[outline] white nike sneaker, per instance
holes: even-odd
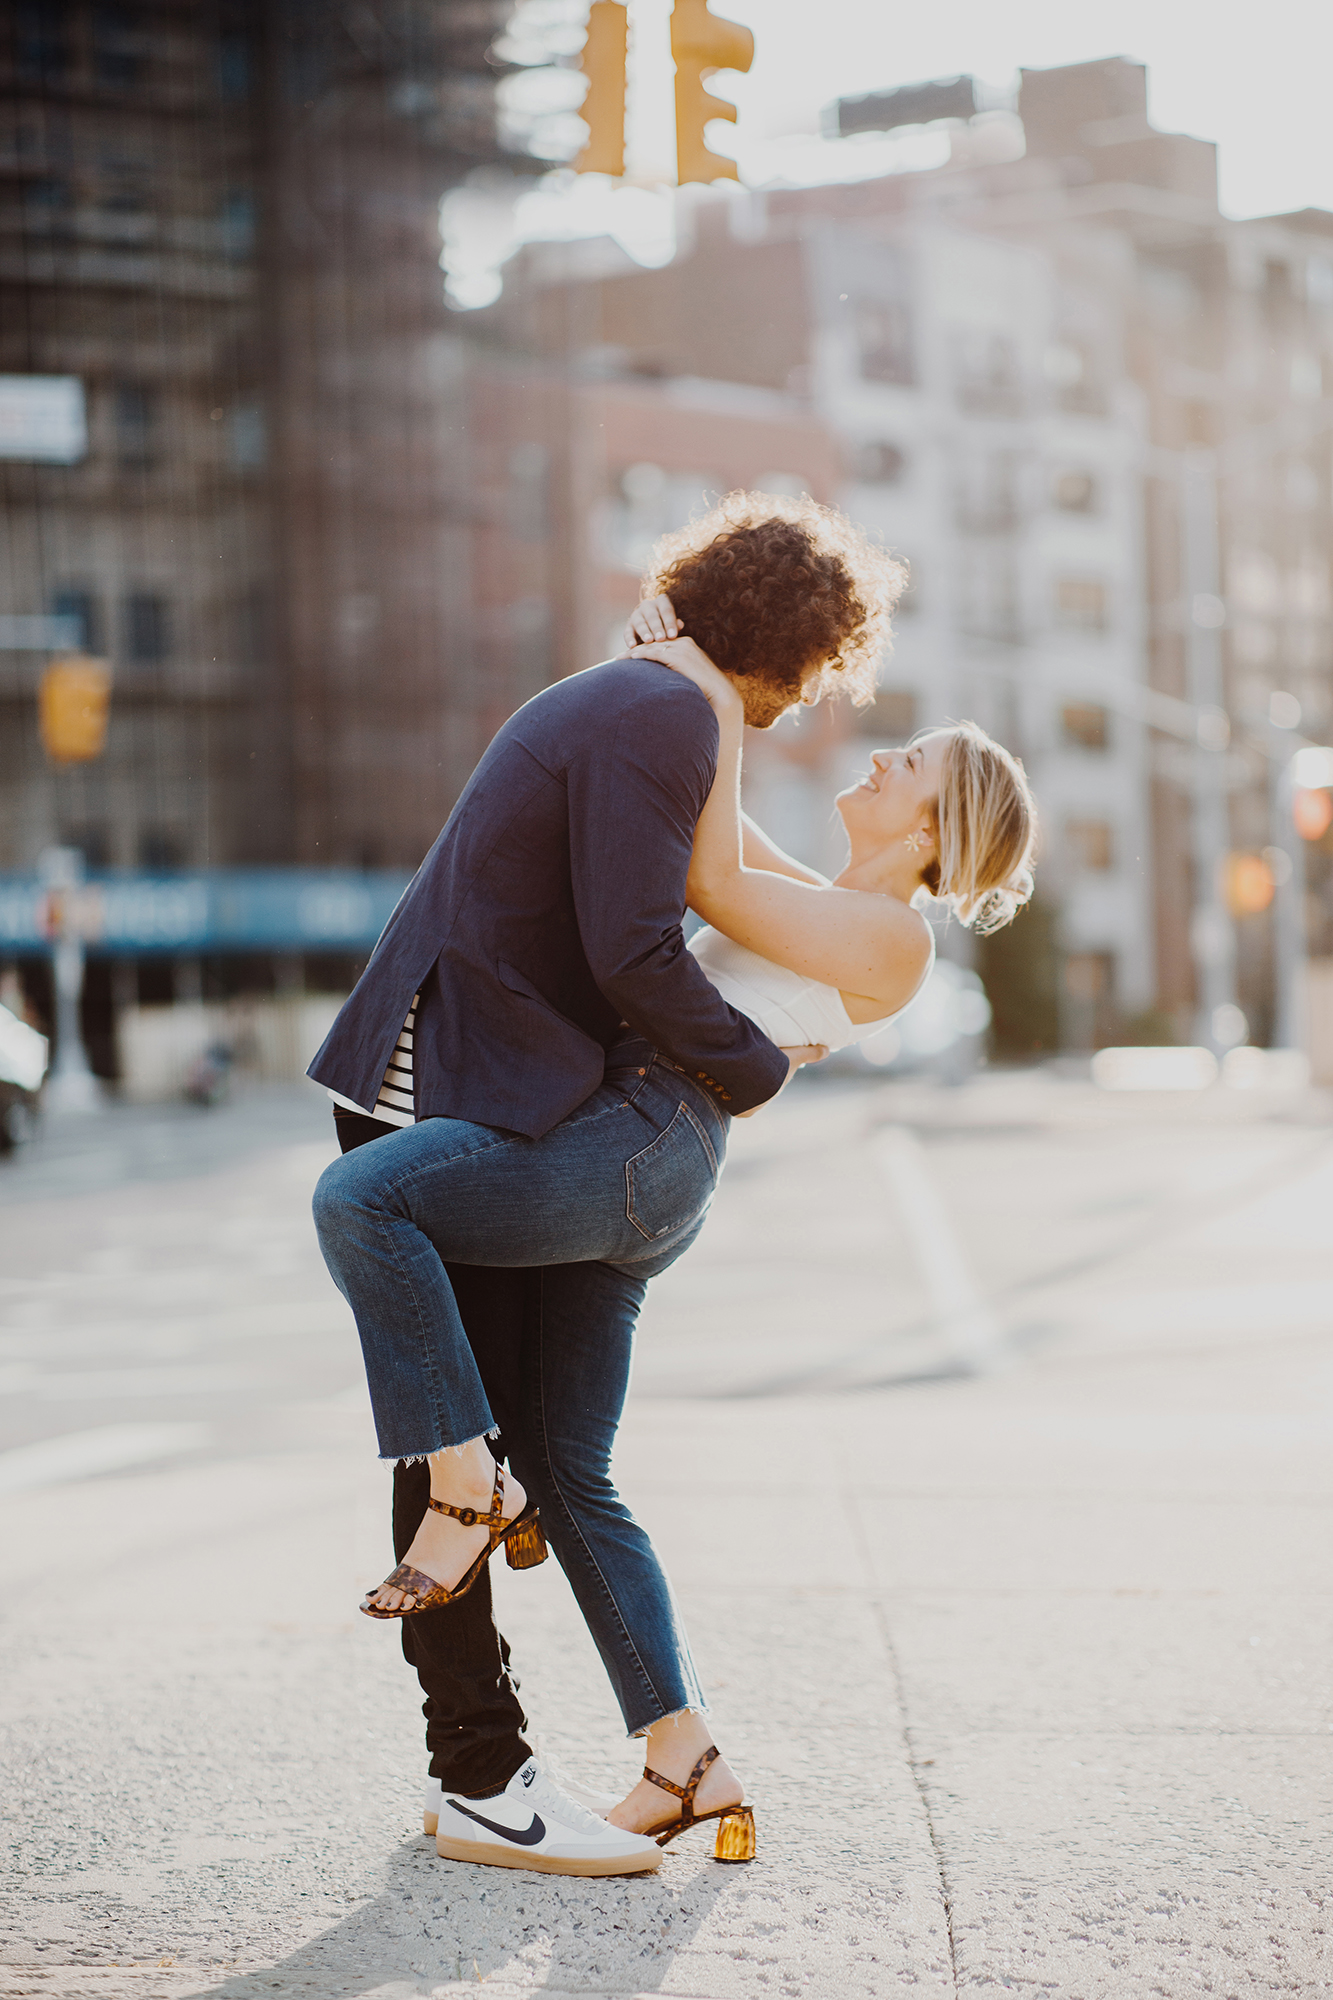
[[[530,1758],[513,1776],[503,1792],[481,1801],[440,1790],[436,1803],[435,1849],[442,1858],[567,1875],[605,1876],[647,1872],[659,1866],[663,1853],[654,1840],[613,1826],[569,1797],[542,1772],[535,1758]],[[424,1819],[430,1819],[430,1787]]]
[[[603,1818],[618,1803],[621,1795],[601,1792],[584,1786],[563,1773],[553,1780],[568,1797]],[[422,1815],[424,1835],[433,1838],[437,1832],[438,1820],[443,1792],[442,1781],[428,1775],[425,1784]]]

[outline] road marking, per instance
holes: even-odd
[[[61,1435],[0,1453],[0,1495],[61,1483],[199,1449],[209,1432],[203,1423],[162,1423],[117,1424]]]
[[[926,1153],[917,1135],[905,1126],[886,1126],[872,1136],[871,1145],[880,1173],[895,1199],[918,1260],[923,1281],[934,1312],[937,1334],[950,1358],[975,1373],[995,1371],[1010,1359],[1001,1323],[978,1289],[967,1255],[936,1188]]]

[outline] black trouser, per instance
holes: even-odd
[[[404,1655],[417,1673],[423,1692],[430,1771],[448,1790],[476,1797],[500,1789],[532,1753],[521,1733],[528,1727],[509,1662],[509,1647],[494,1622],[489,1564],[468,1592],[451,1604],[405,1617],[400,1622]],[[489,1402],[502,1427],[502,1438],[491,1445],[498,1458],[504,1457],[504,1415],[516,1388],[527,1317],[538,1301],[537,1275],[523,1270],[450,1265],[446,1267]],[[429,1467],[421,1462],[394,1467],[393,1534],[396,1560],[402,1561],[425,1513],[429,1496]],[[335,1107],[336,1130],[343,1153],[398,1129],[392,1125]]]

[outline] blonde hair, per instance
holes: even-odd
[[[972,721],[949,725],[951,738],[944,755],[935,821],[936,855],[923,873],[923,882],[933,896],[948,903],[960,922],[980,935],[990,933],[1009,923],[1034,892],[1033,857],[1037,828],[1036,805],[1022,763]]]

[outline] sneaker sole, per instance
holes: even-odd
[[[562,1857],[521,1852],[484,1843],[461,1840],[436,1834],[436,1851],[441,1858],[552,1874],[601,1877],[634,1874],[656,1870],[662,1860],[662,1851],[655,1849],[647,1854],[622,1857]]]
[[[438,1815],[423,1812],[423,1833],[428,1837],[434,1837],[437,1833]]]

